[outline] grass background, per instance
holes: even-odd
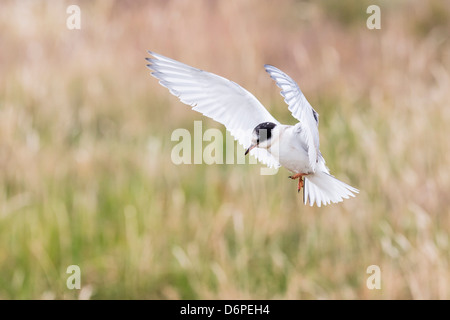
[[[0,265],[0,299],[374,299],[450,299],[449,239],[450,223],[449,125],[450,121],[450,7],[447,1],[182,1],[3,1],[0,13]],[[280,122],[295,123],[270,77],[264,72],[263,63],[273,64],[293,76],[320,115],[321,150],[333,174],[362,191],[356,198],[321,208],[305,206],[285,168],[272,176],[260,176],[259,165],[173,165],[170,156],[175,143],[169,139],[174,128],[193,130],[193,120],[203,120],[203,129],[223,127],[184,106],[151,76],[145,66],[147,48],[233,80],[251,91]],[[67,7],[77,3],[81,9],[81,30],[66,29]],[[381,7],[381,30],[368,30],[366,8],[373,3]],[[66,268],[73,263],[81,267],[81,290],[68,290]],[[381,290],[368,290],[366,267],[374,264],[381,267]]]

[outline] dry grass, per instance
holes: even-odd
[[[65,27],[69,2],[23,1],[3,1],[0,16],[0,189],[0,299],[81,298],[189,298],[372,299],[450,299],[449,236],[450,226],[449,123],[450,79],[449,4],[439,1],[389,4],[381,1],[382,30],[367,30],[365,7],[356,1],[346,1],[338,8],[328,2],[274,1],[188,1],[139,1],[79,1],[82,12],[82,30],[72,32]],[[362,190],[356,199],[323,208],[305,207],[283,168],[276,176],[259,176],[259,165],[174,165],[171,161],[171,131],[180,127],[192,130],[194,120],[203,119],[203,129],[220,126],[189,110],[150,77],[144,61],[147,48],[236,81],[254,93],[280,121],[294,123],[275,86],[262,67],[265,62],[276,65],[295,78],[320,116],[321,149],[333,174]],[[66,289],[66,267],[77,263],[82,269],[82,291]],[[382,290],[368,290],[366,268],[373,264],[381,266]]]

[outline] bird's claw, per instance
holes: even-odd
[[[301,189],[302,189],[304,185],[302,177],[299,178],[298,187],[298,193],[299,193]]]
[[[289,176],[289,178],[295,180],[295,179],[299,179],[298,184],[298,194],[303,187],[304,185],[303,179],[303,175],[304,176],[308,174],[298,173],[297,174]]]

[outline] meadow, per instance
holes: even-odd
[[[68,30],[66,9],[74,1],[3,1],[0,13],[0,248],[0,299],[450,299],[450,143],[450,4],[443,1],[221,1],[75,1],[81,10],[81,30]],[[145,67],[148,49],[235,81],[254,94],[280,122],[295,124],[277,88],[262,66],[267,63],[277,66],[295,79],[320,117],[319,129],[322,152],[333,175],[360,190],[358,197],[321,208],[305,206],[287,170],[281,168],[277,175],[260,175],[261,164],[205,164],[177,165],[172,162],[172,132],[181,127],[193,132],[194,121],[202,121],[203,130],[216,127],[225,134],[224,127],[191,110],[157,83]],[[368,30],[366,8],[373,3],[381,7],[381,30]],[[81,271],[81,290],[67,289],[67,266],[78,265]],[[367,287],[369,265],[380,266],[381,290]]]

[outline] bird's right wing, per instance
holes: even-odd
[[[308,147],[308,155],[311,168],[315,171],[320,158],[319,145],[318,118],[318,114],[311,106],[294,80],[282,71],[275,67],[270,65],[265,65],[265,69],[269,73],[270,77],[276,81],[277,86],[281,88],[281,93],[289,107],[288,107],[292,114],[299,121],[298,125],[303,139],[306,143]]]
[[[193,107],[192,109],[205,115],[224,125],[231,134],[245,149],[251,145],[251,135],[254,128],[260,123],[267,122],[279,123],[252,94],[237,84],[220,76],[195,68],[153,52],[147,51],[155,58],[145,58],[150,63],[146,66],[152,70],[152,75],[159,80],[160,84],[165,87],[182,102]],[[270,167],[278,167],[280,163],[265,149],[255,148],[249,153]]]

